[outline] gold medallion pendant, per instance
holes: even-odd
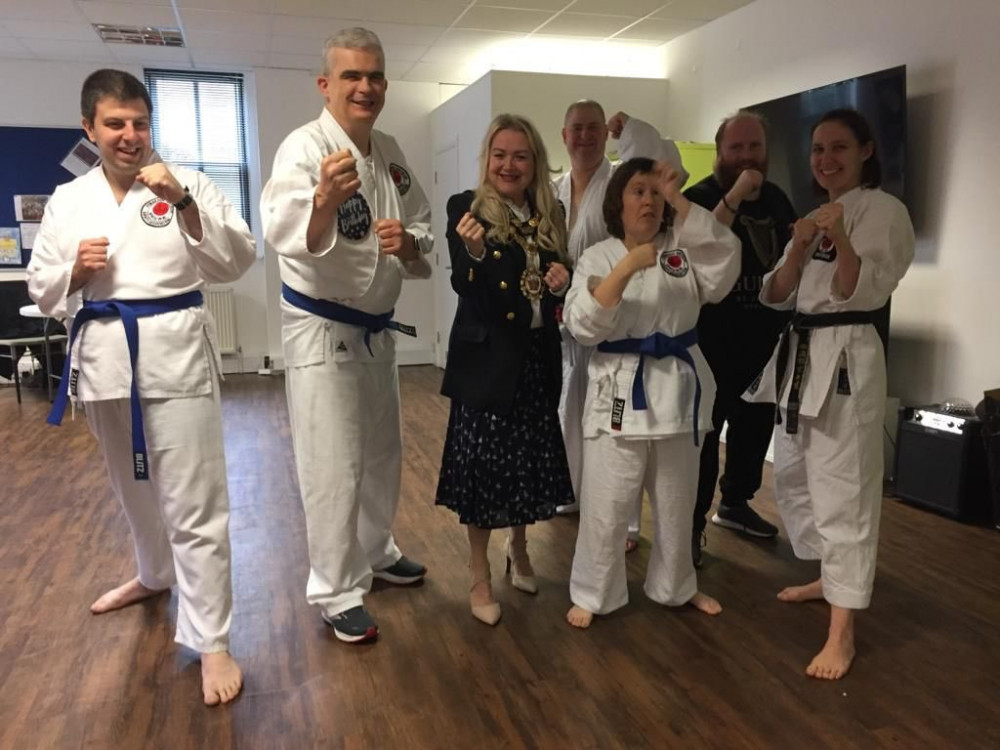
[[[545,292],[544,278],[538,270],[530,266],[521,273],[520,284],[520,290],[525,297],[532,301],[539,301]]]
[[[520,290],[525,297],[533,302],[540,301],[546,290],[543,276],[539,269],[539,258],[535,239],[541,216],[537,212],[525,221],[521,221],[512,213],[510,217],[513,238],[524,251],[526,258],[526,267],[520,278]]]

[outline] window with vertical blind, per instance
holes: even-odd
[[[165,162],[177,164],[202,171],[221,189],[250,226],[250,206],[244,99],[244,80],[241,74],[145,69],[145,81],[153,103],[152,130],[153,146]]]

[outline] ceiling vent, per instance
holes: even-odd
[[[130,44],[153,46],[184,47],[184,40],[180,29],[144,26],[140,27],[105,24],[92,24],[102,40],[109,43]]]

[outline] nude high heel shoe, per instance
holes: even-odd
[[[501,614],[500,605],[495,601],[485,604],[477,605],[472,603],[471,598],[471,593],[478,585],[485,584],[490,593],[490,597],[492,600],[492,594],[489,573],[482,577],[477,577],[473,574],[473,581],[470,590],[470,607],[473,617],[487,625],[494,626],[500,620]]]
[[[504,552],[506,572],[510,574],[513,586],[520,591],[531,594],[537,594],[538,589],[526,550],[526,542],[521,549],[515,551],[511,543],[510,536],[504,542]],[[519,566],[522,570],[526,569],[531,572],[524,573],[518,571]]]

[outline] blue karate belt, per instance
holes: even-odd
[[[370,354],[374,356],[370,343],[371,334],[380,332],[386,329],[394,330],[409,336],[416,337],[417,333],[414,326],[403,324],[392,319],[394,310],[381,314],[370,314],[328,300],[312,298],[295,290],[283,283],[282,288],[282,296],[287,302],[300,309],[328,320],[365,328],[364,342]]]
[[[77,314],[72,325],[64,368],[57,395],[47,420],[50,425],[60,426],[67,404],[70,385],[71,357],[73,343],[82,325],[92,320],[100,318],[121,318],[125,331],[132,373],[131,384],[131,423],[134,476],[135,480],[149,480],[149,468],[139,393],[135,374],[139,351],[138,318],[151,316],[203,305],[203,295],[199,290],[170,297],[148,300],[86,300],[83,307]]]
[[[696,388],[693,411],[693,429],[694,445],[699,446],[698,430],[700,401],[702,389],[698,376],[696,364],[689,350],[698,340],[696,328],[673,337],[658,332],[641,339],[631,338],[602,342],[597,345],[597,350],[606,353],[630,353],[639,355],[639,363],[633,380],[632,395],[632,409],[638,411],[648,409],[644,385],[644,362],[646,355],[659,359],[669,356],[677,357],[691,367],[696,379]]]

